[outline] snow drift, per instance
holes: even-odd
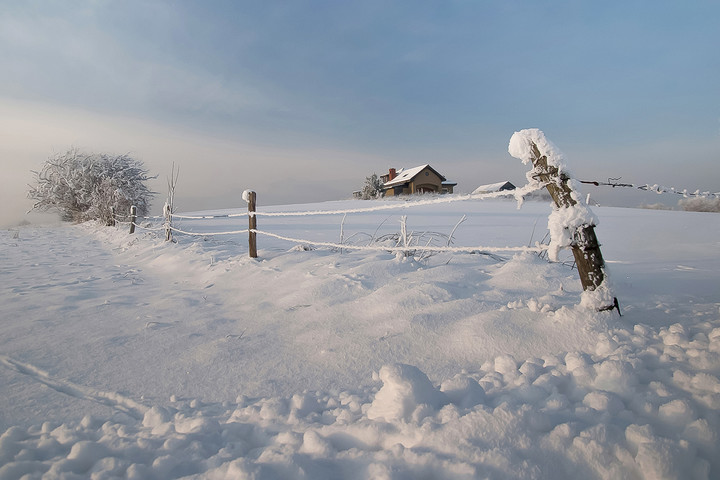
[[[173,245],[150,233],[129,236],[124,229],[86,225],[0,231],[2,322],[0,326],[0,478],[388,478],[488,479],[654,478],[716,478],[720,469],[718,445],[720,396],[720,321],[718,225],[701,213],[599,208],[603,247],[626,316],[594,312],[578,305],[581,291],[576,272],[561,263],[549,263],[529,253],[503,258],[478,254],[436,255],[421,261],[389,254],[296,249],[276,239],[262,241],[258,260],[247,259],[246,238],[182,237]],[[407,217],[410,229],[450,231],[463,213],[469,216],[454,237],[459,244],[519,245],[528,242],[534,224],[548,216],[549,205],[527,203],[519,213],[512,202],[495,201],[426,206]],[[337,217],[297,221],[262,219],[263,227],[283,234],[336,242],[340,228]],[[398,228],[397,220],[375,212],[345,221],[346,239],[356,232]],[[202,230],[208,223],[185,222],[184,228]]]

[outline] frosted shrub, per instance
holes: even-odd
[[[374,172],[370,177],[366,177],[366,181],[361,191],[360,199],[367,200],[381,197],[383,189],[382,183],[378,177]]]
[[[28,197],[36,202],[32,209],[58,211],[62,220],[79,222],[91,220],[100,220],[110,225],[112,218],[112,210],[120,214],[127,214],[131,205],[137,206],[137,215],[146,215],[150,207],[150,201],[154,193],[147,188],[146,181],[155,177],[150,177],[142,162],[127,155],[115,155],[87,153],[81,152],[76,149],[71,149],[66,152],[49,158],[39,172],[33,172],[35,177],[35,185],[30,187]]]
[[[707,212],[720,212],[720,198],[696,197],[698,198],[693,198],[681,199],[678,203],[681,208],[686,211]]]

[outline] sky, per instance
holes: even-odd
[[[246,188],[257,191],[259,205],[345,199],[371,174],[428,163],[458,185],[455,191],[470,192],[478,185],[508,180],[523,185],[527,168],[507,153],[508,140],[517,129],[539,128],[564,152],[569,169],[580,179],[604,181],[611,177],[633,184],[656,184],[720,192],[720,28],[719,1],[598,1],[443,0],[337,2],[329,0],[256,1],[54,0],[7,0],[0,3],[0,176],[1,225],[18,222],[33,205],[25,196],[33,174],[48,157],[74,147],[93,152],[128,153],[143,161],[154,176],[155,212],[162,208],[173,163],[180,169],[176,195],[177,208],[185,211],[242,206],[241,194]],[[659,202],[674,203],[678,199],[638,192],[589,187],[592,198],[604,205],[634,205]]]

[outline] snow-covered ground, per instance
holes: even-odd
[[[160,234],[87,224],[0,230],[0,478],[165,478],[532,479],[691,479],[720,478],[720,223],[717,214],[609,208],[594,208],[600,221],[597,232],[623,315],[581,308],[578,272],[530,253],[489,255],[440,253],[421,260],[382,252],[307,250],[259,234],[259,259],[248,259],[246,235],[195,237],[176,235],[177,243],[164,243]],[[449,233],[464,214],[468,216],[455,233],[455,246],[522,246],[543,239],[550,210],[549,204],[526,202],[520,211],[512,201],[496,200],[429,205],[406,210],[348,215],[342,227],[344,241],[357,244],[400,230],[399,215],[407,215],[407,230]],[[342,216],[258,217],[259,229],[312,241],[339,242]],[[177,226],[190,232],[246,229],[246,216],[203,221],[183,220]],[[349,201],[259,209],[263,211],[353,208],[388,202]]]

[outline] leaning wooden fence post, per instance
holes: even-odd
[[[257,220],[255,213],[256,211],[256,191],[246,191],[244,195],[248,205],[249,229],[249,256],[252,258],[257,258],[257,242],[256,238]]]
[[[573,241],[571,248],[579,273],[582,285],[584,290],[595,290],[604,281],[604,262],[600,248],[594,229],[594,225],[585,224],[577,228],[573,234]],[[572,190],[568,183],[569,178],[565,173],[560,173],[557,167],[548,165],[546,156],[540,154],[537,145],[533,142],[531,148],[536,174],[539,180],[544,183],[554,202],[558,208],[564,208],[576,206],[577,202],[572,195]]]
[[[136,214],[136,206],[131,206],[130,209],[130,234],[134,234],[135,230]]]
[[[594,228],[594,223],[584,223],[578,226],[570,227],[572,239],[570,245],[579,274],[582,286],[584,291],[594,291],[605,281],[604,262]],[[570,177],[557,166],[549,163],[547,156],[542,154],[534,141],[528,139],[530,153],[529,157],[534,167],[532,173],[534,178],[545,185],[558,209],[565,209],[575,207],[579,202],[574,198],[580,198],[572,189],[569,183]],[[620,312],[618,301],[614,296],[612,304],[599,306],[599,310],[609,310],[616,308]],[[544,135],[539,131],[531,131],[544,141]]]

